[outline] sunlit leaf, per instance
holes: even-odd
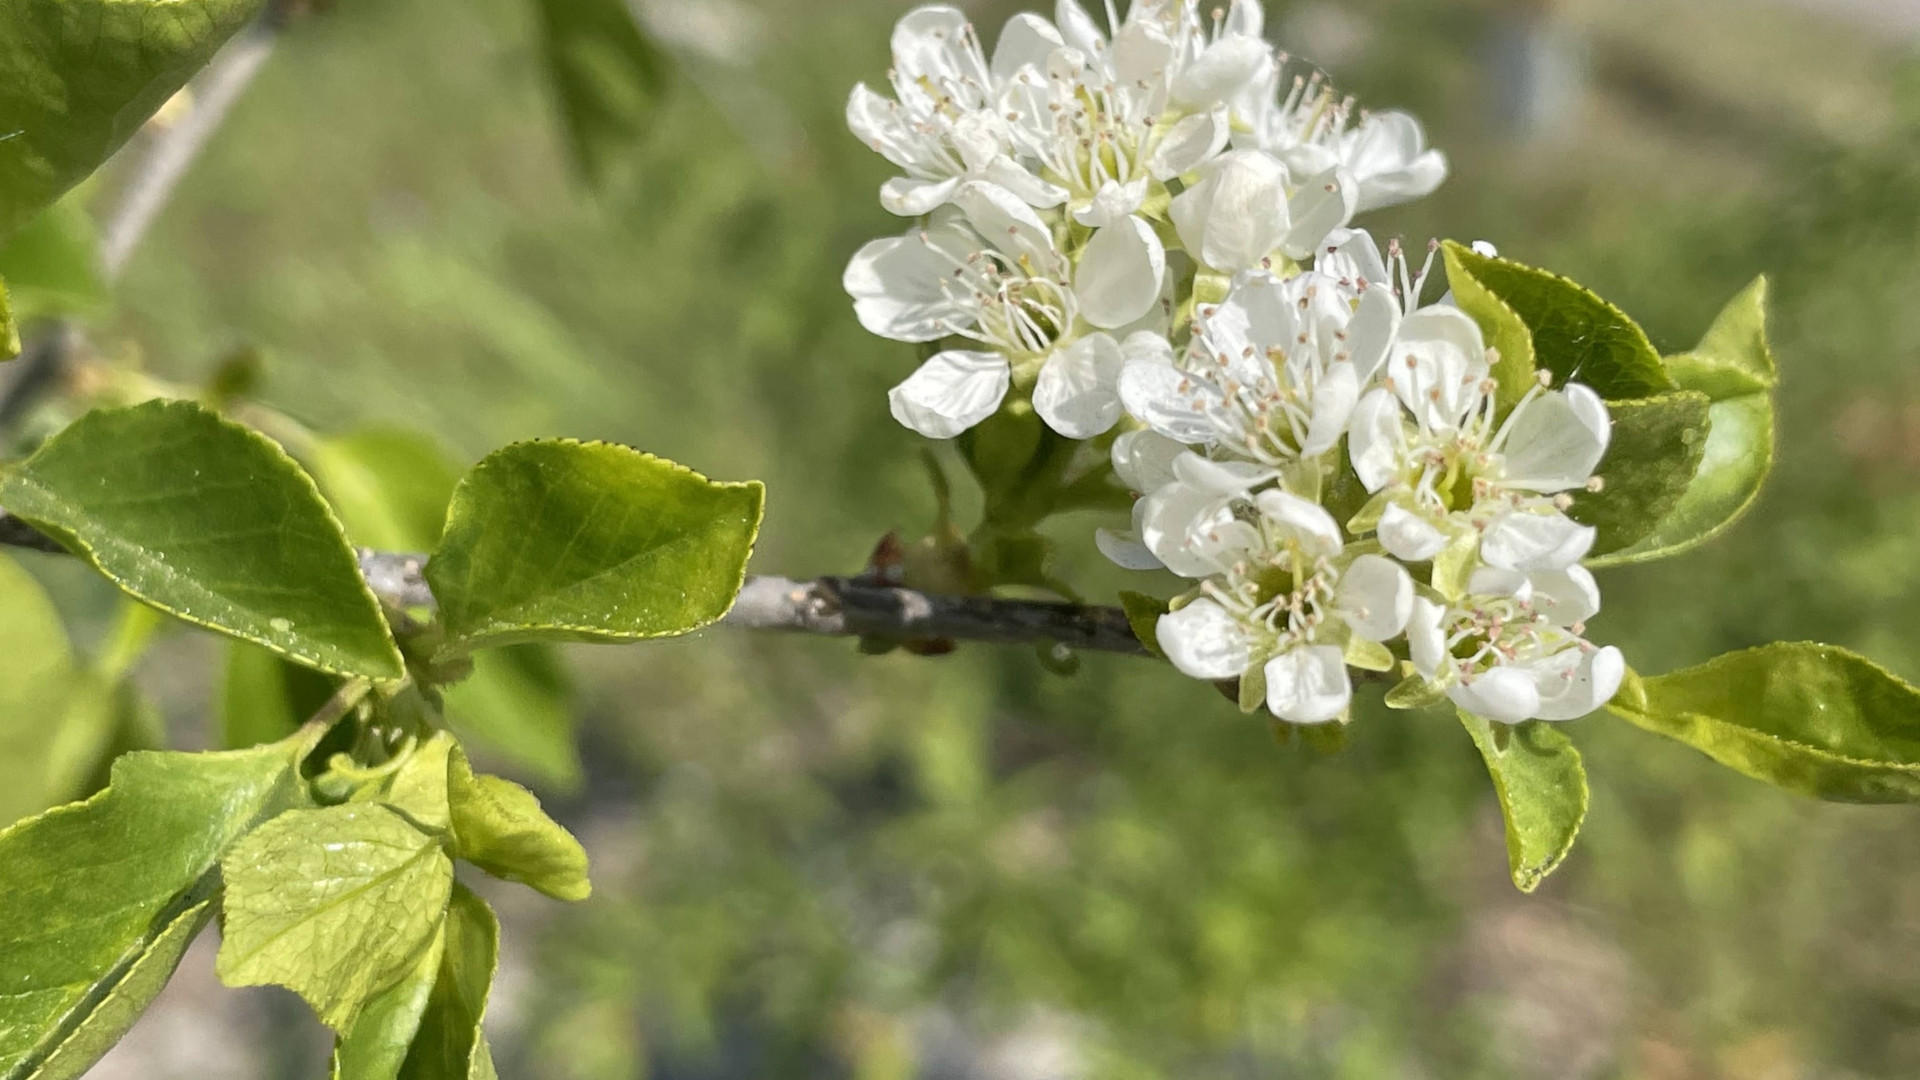
[[[442,969],[445,934],[441,929],[413,966],[396,984],[371,998],[346,1032],[336,1040],[332,1063],[332,1080],[397,1080],[414,1042]]]
[[[48,775],[66,711],[77,678],[63,623],[50,598],[34,578],[12,559],[0,554],[0,656],[5,658],[4,676],[0,676],[0,822],[7,823],[49,807],[71,793],[51,793]]]
[[[1647,399],[1615,402],[1609,406],[1613,422],[1612,440],[1597,472],[1604,484],[1599,492],[1578,492],[1569,513],[1574,519],[1599,529],[1593,552],[1598,555],[1619,550],[1643,538],[1665,519],[1688,492],[1710,439],[1710,401],[1704,393],[1684,391]]]
[[[1473,274],[1471,260],[1484,259],[1469,248],[1449,240],[1443,246],[1448,284],[1460,309],[1471,315],[1480,326],[1488,346],[1499,353],[1492,372],[1498,384],[1498,412],[1503,415],[1510,411],[1534,384],[1536,363],[1533,339],[1527,324],[1506,301],[1492,291]]]
[[[462,480],[453,501],[445,537],[425,571],[439,605],[451,652],[535,640],[629,641],[685,633],[716,620],[729,609],[741,585],[762,514],[763,490],[758,483],[715,483],[679,465],[618,445],[538,440],[514,445],[490,455]]]
[[[1608,709],[1638,725],[1691,746],[1731,769],[1797,793],[1840,802],[1891,803],[1920,801],[1920,691],[1867,659],[1838,647],[1806,643],[1778,643],[1720,657],[1701,665],[1663,676],[1629,679]]]
[[[0,0],[0,236],[9,233],[94,170],[140,128],[225,42],[260,10],[263,0]]]
[[[499,925],[486,902],[456,882],[447,910],[440,970],[416,1036],[400,1072],[400,1080],[493,1080],[495,1074],[490,1051],[481,1029],[498,960]]]
[[[318,670],[385,680],[401,678],[404,668],[377,601],[362,580],[354,552],[310,479],[277,445],[192,403],[155,401],[127,408],[95,410],[48,441],[26,461],[0,474],[0,505],[56,536],[130,594],[181,619],[271,648]]]
[[[1560,727],[1539,720],[1508,728],[1461,711],[1460,716],[1486,763],[1503,813],[1511,875],[1518,889],[1530,893],[1562,863],[1573,846],[1588,809],[1588,788],[1580,754]]]
[[[216,968],[229,986],[282,985],[300,994],[335,1032],[347,1032],[366,1003],[402,979],[432,942],[443,917],[452,881],[452,865],[437,840],[385,805],[350,804],[292,811],[272,819],[234,845],[220,864],[226,887],[224,934]]]
[[[19,319],[93,314],[108,306],[109,296],[100,254],[97,228],[76,195],[44,210],[0,244],[0,277],[5,277]]]
[[[463,752],[454,748],[449,774],[451,803],[456,854],[496,876],[525,884],[559,900],[582,900],[591,894],[587,855],[577,840],[543,811],[537,798],[524,788],[498,777],[473,774]]]

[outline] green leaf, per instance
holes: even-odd
[[[318,672],[291,663],[270,650],[242,641],[229,639],[221,700],[223,742],[227,748],[240,748],[283,739],[326,704],[336,691],[336,681]]]
[[[1385,694],[1384,701],[1389,708],[1400,710],[1421,709],[1437,703],[1446,697],[1445,689],[1416,674],[1409,674]]]
[[[1628,680],[1608,709],[1642,727],[1682,742],[1737,771],[1796,793],[1839,802],[1892,803],[1920,801],[1920,691],[1867,659],[1840,648],[1809,643],[1778,643],[1720,657],[1702,665],[1662,676]]]
[[[1665,361],[1677,384],[1711,397],[1711,427],[1698,468],[1682,498],[1647,535],[1632,545],[1594,562],[1598,566],[1634,563],[1672,556],[1693,549],[1721,534],[1749,510],[1757,500],[1774,460],[1774,389],[1778,378],[1766,331],[1767,280],[1760,277],[1727,306],[1694,351]]]
[[[473,670],[468,678],[443,690],[447,722],[460,737],[479,743],[542,784],[563,792],[577,791],[583,780],[575,736],[577,724],[570,686],[559,656],[550,646],[519,645],[476,653],[472,658]]]
[[[762,515],[764,491],[759,483],[716,483],[676,464],[622,446],[568,441],[518,443],[490,455],[462,480],[454,496],[444,539],[424,572],[440,605],[450,653],[535,640],[628,641],[686,633],[722,617],[737,596]]]
[[[544,40],[544,54],[575,162],[588,182],[603,189],[616,179],[621,167],[650,129],[668,83],[669,61],[643,33],[630,7],[618,0],[537,0]]]
[[[495,1074],[489,1050],[481,1028],[498,959],[499,925],[487,903],[460,884],[454,886],[444,926],[445,943],[439,973],[417,1034],[400,1073],[401,1080],[493,1080]]]
[[[1646,537],[1676,508],[1690,488],[1710,439],[1710,402],[1705,393],[1683,391],[1652,398],[1611,403],[1612,437],[1598,473],[1604,484],[1599,492],[1577,492],[1568,516],[1599,529],[1592,553],[1601,555],[1620,550]]]
[[[190,622],[271,648],[301,663],[332,673],[394,681],[405,673],[377,601],[360,576],[354,552],[309,478],[274,442],[191,403],[154,401],[132,407],[93,411],[45,443],[31,458],[0,475],[0,506],[54,534],[132,596]]]
[[[108,307],[109,296],[95,223],[75,195],[42,211],[0,246],[0,277],[6,278],[19,319],[93,314]]]
[[[336,1040],[331,1069],[332,1080],[396,1080],[412,1047],[441,972],[446,936],[443,927],[407,974],[398,983],[370,999],[349,1030]]]
[[[455,740],[446,732],[437,732],[416,747],[401,767],[390,776],[377,793],[378,801],[400,811],[416,825],[426,831],[444,832],[450,828],[450,755],[457,747]]]
[[[7,286],[4,280],[0,280],[0,361],[11,360],[20,354],[22,345],[13,313]]]
[[[1448,282],[1459,308],[1474,318],[1481,328],[1487,344],[1499,354],[1492,373],[1498,384],[1497,396],[1498,414],[1505,416],[1535,383],[1536,358],[1532,334],[1527,325],[1509,304],[1474,276],[1468,260],[1485,260],[1469,248],[1448,240],[1443,247]]]
[[[1131,591],[1122,591],[1118,596],[1134,635],[1152,656],[1164,659],[1166,655],[1157,642],[1157,625],[1160,617],[1168,612],[1169,605],[1167,601]]]
[[[560,900],[583,900],[591,894],[587,855],[576,839],[543,812],[538,799],[524,788],[498,777],[474,774],[463,752],[455,747],[450,764],[449,781],[456,855],[500,878],[521,883]]]
[[[1575,380],[1589,386],[1609,401],[1657,396],[1676,387],[1643,330],[1620,309],[1566,278],[1508,260],[1483,256],[1456,245],[1448,251],[1450,272],[1455,265],[1518,314],[1531,331],[1535,363],[1553,374],[1556,385]]]
[[[77,678],[64,625],[50,598],[34,578],[13,559],[0,554],[0,657],[5,657],[4,675],[0,677],[0,823],[8,823],[62,801],[74,793],[51,791],[48,774],[62,726],[57,720],[65,713]]]
[[[261,0],[8,0],[0,5],[0,236],[12,231],[98,167],[145,123],[224,43],[260,10]]]
[[[132,753],[114,763],[111,788],[87,802],[54,810],[0,832],[0,972],[6,973],[6,993],[0,995],[0,1079],[40,1076],[49,1059],[66,1048],[65,1058],[81,1070],[112,1041],[95,1041],[129,1002],[148,1000],[170,970],[180,919],[204,898],[192,892],[212,886],[209,873],[231,843],[264,816],[305,801],[305,788],[295,769],[303,747],[293,741],[246,751],[214,754]]]
[[[225,883],[225,931],[215,970],[228,986],[281,985],[298,992],[335,1032],[348,1032],[365,1004],[400,981],[430,946],[445,912],[454,869],[437,839],[417,829],[395,810],[379,805],[350,804],[288,812],[271,820],[238,842],[220,863]]]
[[[433,440],[416,432],[372,427],[343,437],[321,440],[311,455],[315,478],[344,523],[348,534],[359,544],[387,551],[430,552],[440,541],[452,495],[459,479],[459,470]]]
[[[1512,880],[1522,892],[1531,892],[1561,864],[1573,846],[1588,808],[1588,787],[1580,754],[1561,728],[1539,720],[1508,728],[1462,711],[1460,717],[1479,750],[1491,776],[1503,814]]]

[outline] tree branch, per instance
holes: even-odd
[[[976,596],[931,594],[856,578],[826,577],[808,580],[763,576],[748,578],[732,610],[721,621],[721,625],[738,629],[877,639],[905,643],[968,642],[1014,644],[1056,643],[1074,650],[1137,656],[1150,655],[1134,634],[1125,613],[1118,608]],[[360,568],[371,589],[387,606],[402,610],[432,608],[436,602],[424,576],[426,555],[359,550]],[[0,545],[59,554],[65,549],[18,518],[0,510]]]

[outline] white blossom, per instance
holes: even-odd
[[[1595,647],[1583,637],[1585,621],[1599,611],[1599,593],[1590,573],[1578,565],[1566,569],[1528,574],[1488,567],[1475,572],[1464,597],[1445,606],[1422,597],[1415,600],[1407,634],[1413,665],[1422,678],[1444,687],[1450,699],[1462,709],[1496,722],[1510,724],[1532,719],[1560,721],[1578,718],[1598,709],[1616,694],[1624,677],[1625,663],[1617,647]]]

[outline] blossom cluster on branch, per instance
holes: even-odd
[[[1351,226],[1356,214],[1431,194],[1448,169],[1409,114],[1361,111],[1317,73],[1299,73],[1266,42],[1258,0],[1203,13],[1196,0],[1136,0],[1123,18],[1108,0],[1104,26],[1075,0],[1059,0],[1054,19],[1015,15],[989,53],[962,11],[941,5],[914,9],[894,30],[890,96],[859,85],[847,108],[850,128],[903,172],[880,190],[885,208],[920,221],[901,235],[868,243],[849,264],[844,283],[867,330],[935,350],[889,397],[893,416],[927,438],[953,438],[999,412],[1030,410],[1062,437],[1107,445],[1116,475],[1137,494],[1131,530],[1100,530],[1099,548],[1123,568],[1169,571],[1194,583],[1157,622],[1157,643],[1179,670],[1198,679],[1241,681],[1241,697],[1294,724],[1346,719],[1354,669],[1410,672],[1418,688],[1499,723],[1578,718],[1612,698],[1625,674],[1620,652],[1585,641],[1584,623],[1600,610],[1597,586],[1581,564],[1596,531],[1567,517],[1572,492],[1590,488],[1612,431],[1607,406],[1589,387],[1502,369],[1479,324],[1445,297],[1424,303],[1432,257],[1416,272],[1400,249]]]

